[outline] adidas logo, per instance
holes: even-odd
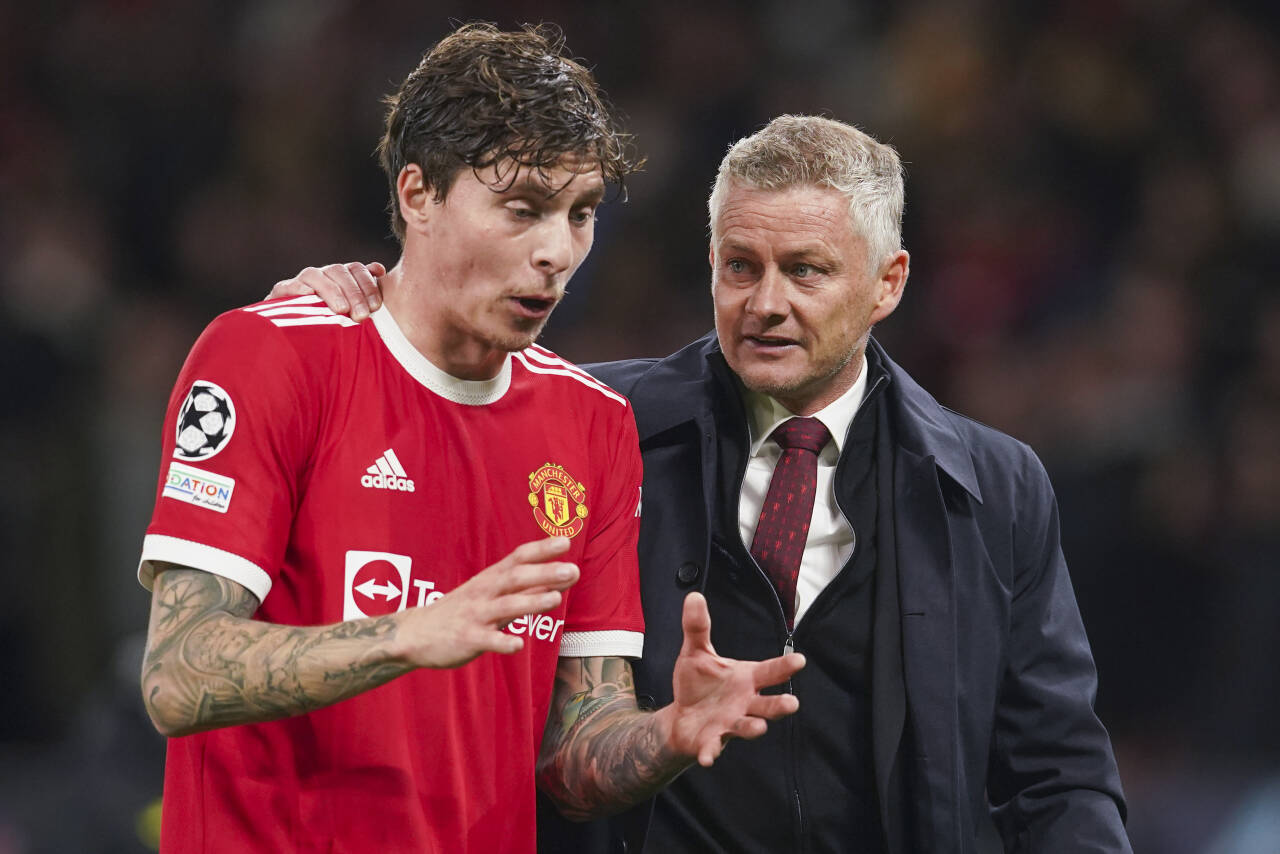
[[[387,489],[408,492],[414,492],[415,488],[414,481],[407,478],[407,473],[401,464],[393,450],[389,448],[367,468],[367,474],[361,477],[361,485],[368,488]]]

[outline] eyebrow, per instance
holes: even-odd
[[[787,249],[776,256],[779,263],[805,263],[829,270],[842,269],[845,265],[838,257],[818,246],[806,246],[795,249]],[[753,255],[759,255],[757,250],[746,244],[736,241],[731,241],[721,245],[721,254],[726,256],[735,253],[743,253]]]
[[[778,256],[786,259],[806,259],[823,260],[831,258],[831,253],[819,246],[813,245],[790,249],[786,249]],[[743,252],[756,254],[757,250],[750,245],[737,241],[731,241],[720,244],[722,249],[729,252]]]
[[[606,189],[604,183],[599,183],[580,193],[577,200],[578,204],[597,204],[603,200]]]
[[[738,252],[755,253],[755,250],[750,246],[744,243],[736,241],[727,241],[729,242],[720,241],[720,248],[726,252]]]
[[[577,176],[564,185],[557,189],[553,189],[533,173],[529,173],[502,192],[503,195],[520,194],[524,193],[535,195],[544,200],[553,198],[568,189]],[[574,203],[575,206],[583,204],[597,204],[603,199],[606,189],[603,183],[592,184],[591,188],[581,191]]]

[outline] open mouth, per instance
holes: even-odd
[[[779,350],[791,346],[795,346],[799,343],[793,339],[773,336],[759,336],[749,335],[744,338],[751,346],[765,350]]]
[[[513,301],[523,315],[530,317],[540,317],[549,314],[556,304],[555,299],[532,297],[512,297]]]

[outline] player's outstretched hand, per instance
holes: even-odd
[[[354,321],[363,321],[381,306],[381,295],[378,279],[386,275],[386,267],[378,262],[365,263],[350,262],[343,264],[335,263],[320,268],[308,267],[299,272],[295,277],[277,282],[268,295],[268,299],[302,296],[314,294],[320,296],[331,310],[338,314],[349,315]]]
[[[555,560],[567,553],[570,544],[568,538],[558,537],[523,543],[501,560],[478,573],[460,586],[432,603],[407,609],[399,613],[394,656],[416,667],[444,668],[459,667],[486,652],[515,653],[523,647],[522,638],[504,631],[506,625],[521,616],[546,612],[560,604],[562,591],[573,585],[580,575],[576,564]]]
[[[704,767],[711,766],[731,738],[754,739],[766,733],[768,720],[775,720],[794,713],[800,704],[792,694],[762,695],[760,689],[787,681],[805,665],[804,655],[793,653],[759,662],[733,660],[717,655],[710,641],[710,617],[705,599],[697,592],[688,594],[684,602],[682,622],[684,636],[682,648],[675,665],[673,680],[674,702],[656,713],[670,715],[670,736],[672,748],[682,755],[693,757]]]

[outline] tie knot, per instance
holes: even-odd
[[[820,420],[810,417],[794,417],[780,424],[773,432],[771,438],[784,449],[796,448],[809,451],[816,454],[823,448],[830,437],[829,431]]]

